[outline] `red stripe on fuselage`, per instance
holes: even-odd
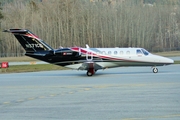
[[[143,61],[130,60],[119,58],[112,57],[108,56],[106,56],[99,54],[94,53],[90,51],[84,50],[83,48],[77,47],[74,47],[70,48],[70,49],[77,52],[80,52],[86,55],[87,54],[91,56],[92,55],[94,57],[96,57],[104,59],[112,60],[121,61],[134,62],[141,62]],[[79,49],[80,49],[80,50],[79,51]]]
[[[121,60],[122,61],[126,59],[123,59],[111,57],[106,56],[98,54],[88,51],[85,50],[81,48],[77,47],[71,47],[73,48],[69,48],[74,51],[83,53],[84,54],[92,55],[94,57],[103,58],[104,59],[117,60]],[[128,61],[132,61],[130,60],[125,60]],[[79,49],[80,49],[80,50],[79,51]]]

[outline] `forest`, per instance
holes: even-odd
[[[18,28],[28,29],[51,46],[56,49],[61,46],[66,47],[79,46],[84,48],[86,43],[91,47],[141,47],[146,49],[151,52],[169,51],[180,50],[180,0],[107,0],[0,0],[0,45],[0,57],[12,57],[23,56],[25,52],[13,35],[7,33],[1,32],[5,29]]]

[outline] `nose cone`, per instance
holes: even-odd
[[[174,63],[174,60],[173,60],[169,58],[155,55],[155,62],[156,62],[162,65],[169,65]]]
[[[162,56],[160,62],[161,62],[165,65],[173,64],[174,62],[175,61],[169,58],[163,57]]]
[[[168,64],[173,64],[174,62],[174,60],[167,58],[167,60],[166,60]]]

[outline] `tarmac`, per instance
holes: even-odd
[[[180,120],[180,65],[170,65],[166,66],[158,67],[159,71],[157,74],[153,73],[150,67],[122,67],[98,71],[94,76],[90,77],[86,76],[86,71],[66,70],[54,71],[32,72],[22,73],[0,74],[0,120],[29,120],[70,119],[97,119],[133,120]]]

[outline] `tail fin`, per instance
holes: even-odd
[[[8,29],[10,30],[5,30],[2,32],[9,32],[13,34],[14,34],[14,35],[17,39],[19,42],[23,47],[27,53],[33,53],[43,51],[49,51],[54,50],[42,40],[35,35],[30,31],[26,29]]]

